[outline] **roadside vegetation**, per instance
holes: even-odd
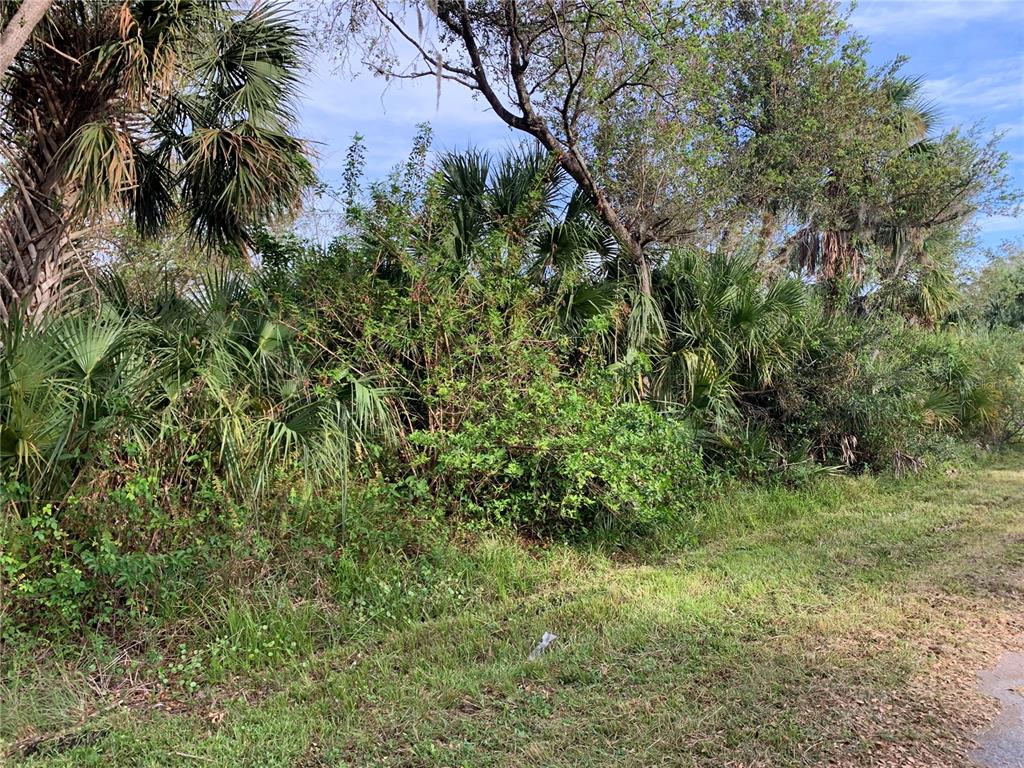
[[[929,472],[911,479],[839,478],[800,489],[744,488],[708,505],[682,538],[663,538],[664,548],[637,555],[562,544],[542,548],[500,533],[454,541],[425,525],[383,536],[373,520],[374,557],[361,568],[360,599],[340,607],[308,582],[299,588],[295,576],[312,568],[307,561],[265,568],[248,583],[208,590],[160,665],[164,676],[146,675],[152,648],[77,649],[40,667],[35,654],[15,654],[3,690],[3,737],[27,765],[411,765],[774,765],[967,765],[971,739],[994,709],[973,690],[973,672],[988,665],[1023,628],[1018,608],[1024,564],[1024,475],[1020,450],[996,455],[969,469]],[[527,655],[545,631],[558,635],[547,651],[531,662]]]
[[[973,217],[1018,210],[1002,151],[975,129],[942,129],[899,63],[874,72],[835,3],[813,0],[697,3],[688,15],[669,3],[412,3],[400,16],[362,0],[328,3],[313,24],[271,4],[54,2],[3,75],[0,322],[0,733],[11,759],[50,764],[388,765],[625,764],[901,764],[899,750],[932,750],[937,761],[956,765],[980,709],[942,664],[969,665],[1009,636],[1008,597],[1018,589],[1024,504],[1024,268],[1019,243],[978,260]],[[439,86],[470,87],[526,142],[502,153],[434,151],[426,124],[387,178],[364,180],[364,140],[354,136],[339,189],[317,180],[294,115],[313,25],[321,45],[384,76],[435,74]],[[318,200],[330,200],[327,239],[304,236]],[[526,656],[547,630],[559,636],[535,661]],[[18,4],[0,2],[0,20],[10,24]]]

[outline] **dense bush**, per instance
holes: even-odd
[[[606,386],[581,386],[575,382],[539,377],[520,385],[494,381],[482,399],[472,404],[460,430],[412,433],[410,440],[420,451],[417,464],[426,471],[441,502],[455,513],[547,529],[554,527],[577,531],[599,528],[624,529],[681,519],[691,510],[703,484],[701,460],[691,429],[677,419],[667,418],[643,404],[614,403]]]
[[[385,438],[392,424],[385,394],[339,365],[322,368],[315,382],[294,347],[294,333],[248,276],[228,271],[212,271],[180,281],[170,274],[156,284],[124,280],[119,273],[100,277],[101,299],[41,326],[9,326],[0,358],[0,478],[3,495],[3,603],[24,620],[4,622],[7,629],[35,620],[53,630],[146,613],[212,543],[244,532],[253,518],[234,517],[240,506],[257,507],[289,491],[304,494],[330,483],[344,485],[350,454],[363,441]]]
[[[994,256],[974,277],[966,287],[965,315],[970,319],[992,329],[1003,327],[1024,330],[1024,250],[1019,244],[1015,247],[1005,245],[1006,253]]]
[[[1024,337],[1020,331],[963,314],[944,326],[892,305],[899,291],[838,301],[835,287],[774,273],[743,252],[661,249],[650,296],[640,295],[585,199],[537,153],[525,153],[495,164],[485,156],[449,157],[431,174],[421,146],[404,168],[347,209],[346,234],[325,247],[263,231],[255,241],[262,267],[169,272],[164,264],[137,264],[97,276],[98,296],[40,326],[8,326],[0,362],[0,470],[4,488],[3,575],[5,631],[77,632],[82,628],[171,621],[183,593],[195,595],[204,582],[242,584],[273,563],[348,615],[404,617],[415,605],[444,604],[465,590],[456,576],[435,572],[431,550],[448,547],[447,528],[503,527],[545,538],[650,534],[684,524],[723,478],[794,484],[828,471],[913,470],[958,442],[995,445],[1024,434]],[[240,646],[260,658],[298,640],[282,629],[260,629],[249,612],[229,606],[211,620],[209,658],[221,666],[239,663]],[[285,602],[291,581],[267,600]]]
[[[936,331],[916,327],[896,315],[857,320],[834,318],[820,325],[806,357],[779,388],[778,428],[789,438],[806,439],[818,461],[880,469],[900,469],[914,465],[947,435],[990,443],[1008,440],[1020,433],[1021,386],[1024,381],[1019,335],[983,333],[959,329]]]
[[[211,490],[191,496],[188,507],[164,497],[167,491],[155,476],[140,474],[107,491],[91,493],[89,498],[73,498],[58,506],[46,504],[20,517],[9,518],[3,530],[6,546],[0,556],[6,608],[11,618],[3,623],[3,638],[9,640],[25,630],[43,631],[47,635],[66,635],[86,626],[110,628],[123,620],[143,621],[191,581],[204,558],[235,531],[216,494]]]
[[[0,468],[6,479],[27,485],[35,496],[59,501],[72,488],[97,452],[136,448],[144,457],[124,456],[127,464],[154,471],[177,490],[185,489],[202,469],[220,479],[236,498],[256,498],[266,490],[276,467],[300,464],[311,483],[337,481],[342,477],[351,440],[389,426],[381,395],[345,369],[334,366],[315,382],[294,349],[292,327],[274,311],[247,276],[229,271],[210,271],[193,280],[177,281],[169,274],[161,285],[130,292],[116,272],[101,283],[104,293],[96,305],[71,312],[40,327],[11,326],[2,342],[4,354],[0,361]]]

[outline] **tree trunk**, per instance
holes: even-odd
[[[1,80],[20,50],[24,46],[34,29],[44,16],[54,0],[24,0],[0,35],[0,78]]]
[[[638,289],[645,296],[651,296],[651,269],[642,246],[626,226],[617,212],[604,195],[601,189],[584,169],[576,166],[576,162],[567,164],[563,161],[562,166],[594,199],[598,213],[603,221],[627,250],[630,260],[636,269]],[[569,155],[560,153],[556,155],[560,161]]]
[[[472,72],[468,74],[497,117],[512,128],[534,136],[560,165],[594,201],[598,214],[628,252],[637,272],[638,288],[643,295],[651,296],[651,281],[650,268],[640,240],[629,229],[594,178],[588,165],[569,134],[564,143],[558,139],[544,120],[535,112],[531,97],[532,92],[525,79],[528,63],[528,56],[517,33],[509,32],[507,40],[509,54],[508,65],[517,104],[522,114],[516,114],[505,105],[489,81],[481,50],[475,35],[466,0],[455,3],[433,4],[434,12],[450,32],[461,38],[472,65]],[[515,2],[505,6],[508,27],[511,31],[516,25]]]
[[[651,271],[650,264],[642,250],[638,247],[632,259],[637,269],[637,274],[638,288],[641,294],[647,296],[651,296],[652,292]],[[634,245],[629,244],[631,248]]]
[[[70,251],[68,238],[70,209],[74,206],[74,192],[64,188],[62,154],[63,147],[78,115],[58,114],[61,99],[54,96],[39,104],[22,106],[32,111],[23,121],[35,127],[20,146],[9,144],[3,148],[7,161],[3,171],[8,188],[3,199],[3,217],[0,221],[0,321],[9,322],[16,309],[31,323],[37,323],[60,298]]]
[[[8,177],[12,187],[7,215],[2,224],[2,247],[4,254],[0,284],[0,317],[6,323],[18,309],[29,323],[37,324],[59,300],[64,282],[66,261],[68,254],[67,226],[56,169],[52,169],[43,179],[37,179],[23,169],[8,169]]]

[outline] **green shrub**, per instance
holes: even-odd
[[[352,443],[391,431],[387,396],[333,357],[315,382],[294,348],[294,331],[260,292],[252,276],[213,269],[202,278],[178,285],[170,275],[162,286],[144,286],[132,293],[117,272],[101,281],[104,293],[95,307],[72,308],[41,327],[4,329],[0,342],[0,476],[30,486],[34,496],[59,502],[104,448],[134,444],[148,464],[172,478],[175,488],[190,484],[200,474],[218,477],[232,497],[253,501],[268,490],[278,469],[302,466],[308,486],[343,483]]]
[[[483,399],[473,404],[469,416],[457,430],[414,433],[410,439],[419,449],[418,466],[428,473],[439,502],[456,514],[525,526],[541,532],[640,527],[679,518],[691,510],[703,484],[701,457],[690,429],[681,422],[665,417],[643,404],[614,403],[607,385],[586,390],[574,382],[540,376],[518,388],[494,381]]]
[[[53,505],[44,505],[25,516],[8,519],[3,535],[5,545],[0,555],[3,580],[3,636],[9,641],[24,631],[50,636],[75,635],[88,626],[97,627],[128,619],[144,619],[177,588],[196,563],[204,542],[174,541],[173,529],[156,526],[149,520],[145,502],[117,503],[118,518],[99,523],[99,511],[110,511],[111,506],[101,505],[82,507],[70,503],[59,514]],[[121,490],[121,502],[131,500],[137,487],[148,490],[148,477]],[[152,537],[148,546],[142,542],[144,532]],[[155,546],[161,536],[169,538]]]
[[[957,424],[964,435],[991,443],[1010,442],[1024,437],[1024,332],[1001,328],[987,332],[957,331],[956,338],[960,361],[947,385],[956,398],[957,410]]]
[[[1024,338],[1017,332],[984,333],[967,329],[931,330],[913,326],[897,316],[883,316],[874,318],[834,318],[819,325],[807,357],[778,388],[778,410],[770,414],[772,425],[791,445],[805,440],[819,461],[854,467],[907,469],[917,465],[934,447],[943,450],[949,436],[980,440],[989,443],[1014,439],[1020,435],[1024,379]]]
[[[38,327],[10,326],[0,338],[0,476],[6,490],[2,556],[4,631],[56,635],[131,623],[171,623],[203,604],[204,638],[172,655],[177,675],[242,671],[312,649],[301,631],[418,621],[471,599],[485,566],[450,539],[485,528],[571,538],[603,533],[613,542],[686,522],[719,477],[758,483],[798,483],[826,472],[917,468],[928,456],[951,457],[965,445],[1019,439],[1024,431],[1024,336],[1000,319],[996,330],[922,328],[909,319],[903,291],[847,303],[821,297],[830,289],[768,272],[754,256],[666,248],[658,254],[651,296],[642,296],[588,201],[535,152],[493,163],[487,156],[449,157],[429,176],[422,141],[404,171],[373,187],[366,207],[349,200],[347,233],[325,248],[261,231],[256,242],[264,269],[183,277],[158,270],[97,276],[101,295]]]

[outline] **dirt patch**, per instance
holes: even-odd
[[[959,542],[953,556],[919,572],[900,601],[904,620],[891,629],[890,636],[870,639],[877,649],[862,649],[866,656],[900,642],[913,650],[917,671],[907,683],[889,691],[872,691],[872,698],[858,700],[852,697],[836,701],[857,734],[859,743],[827,751],[826,764],[838,766],[922,766],[952,768],[1024,768],[1024,688],[1016,698],[1013,714],[1006,714],[1007,685],[1024,687],[1024,584],[1021,521],[1015,521],[1011,529],[1002,531],[997,539],[984,529],[975,539]],[[1005,664],[1019,662],[1016,679]],[[1016,730],[1007,730],[1007,722],[1016,716]],[[991,670],[979,686],[979,670]]]
[[[990,728],[1000,722],[1000,704],[993,692],[978,685],[978,670],[996,669],[999,660],[1008,654],[1024,662],[1024,614],[1021,610],[1020,573],[1004,574],[999,586],[983,598],[940,594],[928,595],[919,633],[911,631],[909,641],[920,643],[926,663],[906,688],[893,693],[891,722],[899,722],[907,732],[900,734],[880,732],[882,739],[876,746],[869,764],[884,766],[978,766],[981,747]],[[1020,751],[1015,762],[979,762],[990,768],[1024,768]],[[1023,708],[1016,710],[1018,739],[1024,738],[1024,724],[1020,720]],[[994,743],[989,754],[1004,754],[1002,742]],[[1020,674],[1015,685],[1024,685],[1024,674]],[[1012,734],[1003,731],[1001,738],[1008,739]],[[893,739],[892,743],[884,743],[886,736]],[[993,684],[1000,685],[993,672]]]

